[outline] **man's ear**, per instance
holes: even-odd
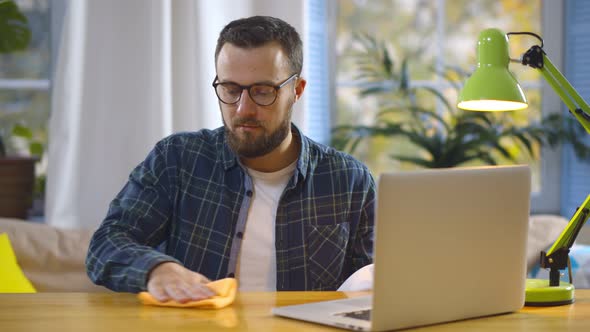
[[[299,100],[301,97],[305,89],[306,84],[306,80],[303,78],[298,78],[296,82],[295,89],[295,101]]]

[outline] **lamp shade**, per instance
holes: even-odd
[[[509,70],[508,67],[510,61],[508,49],[508,37],[501,31],[497,29],[486,29],[480,33],[477,47],[478,61],[476,71],[469,77],[459,95],[457,106],[462,109],[474,111],[504,111],[525,109],[528,105],[522,89],[515,78]]]

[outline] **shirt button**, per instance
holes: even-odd
[[[229,278],[234,278],[235,276],[236,275],[232,272],[233,273],[230,273],[226,276]]]
[[[251,190],[248,190],[246,193],[246,194],[248,197],[252,197],[253,193]]]
[[[241,232],[237,232],[236,235],[238,238],[242,239],[243,237],[243,233]]]

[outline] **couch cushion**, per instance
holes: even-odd
[[[9,240],[8,235],[4,233],[0,233],[0,293],[34,293],[35,289],[34,288],[24,274],[18,264]]]
[[[94,285],[87,276],[85,266],[85,259],[92,233],[90,230],[79,230],[59,229],[48,225],[15,219],[0,218],[0,233],[7,233],[10,239],[17,259],[24,273],[39,292],[60,292],[64,291],[83,292],[106,291],[106,288]]]

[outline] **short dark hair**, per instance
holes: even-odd
[[[226,43],[230,43],[238,47],[245,48],[252,48],[259,47],[271,42],[278,42],[288,58],[290,67],[294,73],[301,74],[303,62],[303,57],[302,42],[298,33],[291,25],[280,19],[268,16],[253,16],[232,21],[223,28],[218,38],[215,53],[215,63],[217,63],[218,56],[222,48]]]

